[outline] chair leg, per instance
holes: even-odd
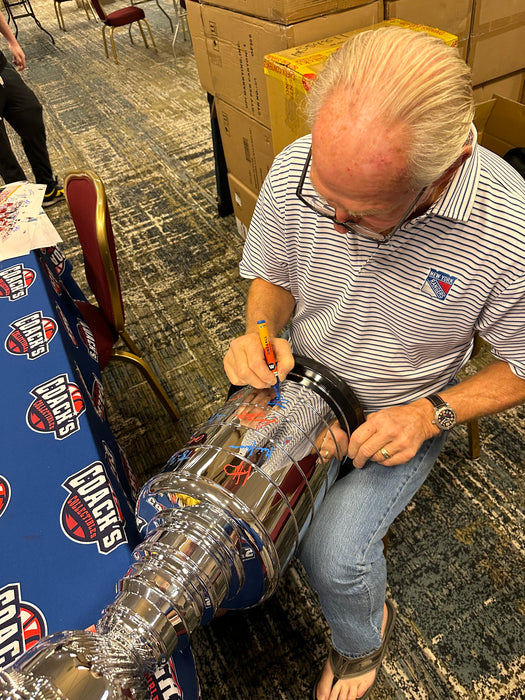
[[[62,11],[61,7],[61,3],[55,2],[54,7],[58,24],[59,24],[59,28],[60,28],[64,31],[66,31],[66,29]]]
[[[475,459],[479,458],[480,454],[480,442],[479,423],[478,419],[474,419],[469,421],[467,427],[468,431],[469,451],[471,459]]]
[[[141,358],[141,351],[129,335],[126,330],[121,330],[119,333],[120,338],[124,341],[128,348],[131,352]]]
[[[90,20],[92,16],[97,22],[98,20],[93,11],[88,1],[89,0],[81,0],[81,3],[83,7],[86,14],[88,20]]]
[[[114,40],[114,27],[110,27],[110,38],[114,59],[116,64],[118,64],[118,61],[116,48]]]
[[[140,32],[142,36],[143,40],[144,43],[146,48],[149,48],[148,45],[146,37],[142,26],[142,22],[141,20],[137,20],[137,22],[139,26]]]
[[[172,403],[151,367],[145,360],[136,354],[118,350],[114,350],[111,359],[116,359],[132,363],[139,368],[163,406],[166,411],[174,422],[180,420],[180,414]]]
[[[172,33],[173,33],[173,23],[170,16],[168,14],[159,3],[159,0],[156,0],[156,3],[158,7],[168,20],[170,24],[170,28]]]
[[[185,10],[181,12],[181,22],[183,33],[183,38],[185,42],[187,39],[187,35],[189,35],[189,29],[187,17],[187,11]]]
[[[148,21],[145,19],[143,20],[146,25],[152,44],[155,49],[156,53],[158,50]]]
[[[187,33],[189,36],[189,29],[187,21],[187,11],[180,8],[180,5],[177,5],[177,23],[173,37],[172,42],[172,52],[176,58],[176,42],[177,38],[180,28],[182,28],[184,42],[187,40]],[[191,34],[190,39],[191,41]]]
[[[109,53],[107,44],[106,33],[106,25],[103,25],[102,29],[102,33],[103,37],[104,45],[105,50],[106,58],[109,58]]]

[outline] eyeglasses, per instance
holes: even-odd
[[[426,188],[423,188],[404,213],[399,221],[387,235],[373,230],[359,224],[352,222],[342,222],[337,219],[336,213],[336,209],[327,202],[324,198],[317,194],[307,194],[303,193],[303,188],[309,168],[311,160],[312,149],[310,148],[296,191],[296,195],[302,203],[318,214],[330,220],[334,223],[357,235],[382,243],[387,243],[405,222],[425,192]]]

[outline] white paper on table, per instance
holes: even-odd
[[[26,182],[11,183],[0,189],[0,260],[5,260],[27,254],[32,250],[53,245],[61,241],[61,238],[42,208],[42,202],[46,187],[42,185]]]

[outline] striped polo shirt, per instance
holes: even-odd
[[[294,195],[311,143],[310,135],[297,140],[277,156],[264,183],[255,210],[240,265],[241,276],[250,279],[260,278],[292,292],[296,305],[289,335],[293,352],[320,361],[349,383],[366,411],[411,401],[438,391],[450,382],[470,356],[475,331],[490,344],[494,355],[508,363],[515,374],[525,380],[525,181],[502,159],[478,145],[437,201],[423,214],[404,224],[388,243],[380,245],[350,233],[338,234],[329,220],[314,213]],[[304,190],[313,189],[307,177]]]

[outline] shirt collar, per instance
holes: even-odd
[[[479,150],[477,142],[477,130],[472,123],[471,131],[473,151],[470,157],[464,162],[438,200],[428,209],[427,214],[438,216],[458,221],[468,221],[474,202],[480,173]]]

